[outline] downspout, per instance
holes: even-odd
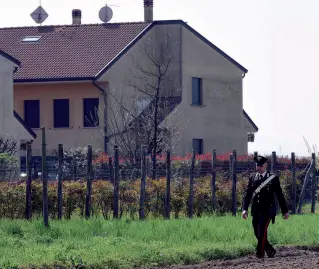
[[[107,154],[108,150],[108,146],[107,129],[107,109],[105,109],[105,107],[107,103],[107,94],[105,89],[104,89],[96,83],[95,79],[93,82],[93,85],[100,90],[103,95],[104,99],[104,123],[103,121],[104,127],[104,153]]]

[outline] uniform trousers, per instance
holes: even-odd
[[[271,216],[255,215],[257,216],[253,216],[252,225],[253,223],[254,233],[258,241],[257,247],[256,250],[256,255],[261,258],[265,257],[264,256],[265,251],[267,252],[268,256],[274,254],[275,250],[269,242],[267,237],[268,227],[271,220]]]

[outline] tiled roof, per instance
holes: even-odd
[[[136,23],[122,23],[75,25],[54,26],[3,28],[0,29],[0,49],[2,49],[19,60],[22,64],[21,68],[16,72],[14,77],[16,81],[22,80],[45,79],[61,79],[68,78],[78,79],[93,78],[144,30],[150,24],[146,22],[140,22]],[[40,41],[26,43],[21,41],[28,36],[41,36]]]

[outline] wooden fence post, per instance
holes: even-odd
[[[311,164],[306,173],[302,188],[299,199],[299,202],[297,212],[299,214],[301,214],[303,204],[303,200],[306,190],[308,182],[310,175],[310,173],[312,170],[314,160],[312,158],[311,163]]]
[[[46,136],[45,127],[43,127],[41,128],[42,134],[42,171],[43,191],[43,211],[44,225],[45,227],[49,227],[49,223],[48,216],[49,215],[48,208],[48,188],[47,183],[47,169],[46,150]]]
[[[146,167],[146,147],[144,146],[142,146],[141,151],[141,176],[140,195],[140,203],[139,214],[139,218],[140,220],[144,220],[145,218],[144,206],[145,202],[146,182],[146,172],[147,174]]]
[[[109,157],[108,165],[109,167],[109,178],[110,182],[114,183],[114,177],[113,164],[112,157]]]
[[[26,158],[27,162],[27,172],[26,191],[26,205],[25,218],[28,220],[32,219],[31,218],[31,193],[32,175],[32,151],[31,144],[29,141],[26,146],[27,146],[27,154]]]
[[[215,212],[216,210],[216,151],[214,148],[212,155],[212,178],[211,183],[212,201],[212,212]]]
[[[194,149],[193,151],[191,163],[190,174],[190,182],[189,191],[188,208],[188,217],[191,218],[193,217],[193,202],[194,196],[193,198],[194,192],[193,194],[194,184],[194,176],[195,160],[196,152]]]
[[[166,184],[165,201],[165,209],[164,218],[166,219],[170,219],[170,192],[171,174],[171,157],[170,152],[171,151],[167,150],[166,159]]]
[[[119,149],[117,145],[115,145],[114,148],[114,187],[114,207],[113,218],[116,218],[116,220],[119,216]]]
[[[274,151],[272,152],[271,163],[271,171],[272,173],[276,173],[276,158],[277,160],[276,156],[276,152]]]
[[[75,153],[73,153],[72,164],[73,167],[72,172],[73,176],[73,180],[76,180],[76,172],[77,174],[76,162]]]
[[[229,179],[232,183],[233,181],[233,169],[234,157],[232,153],[229,156]],[[233,215],[233,183],[232,185],[232,211],[231,209]]]
[[[258,156],[258,152],[256,150],[254,153],[254,158]],[[256,165],[253,159],[254,169],[255,174],[256,172]]]
[[[312,153],[312,159],[313,161],[311,174],[312,180],[312,200],[311,213],[315,213],[316,197],[317,184],[316,183],[316,157],[315,153]]]
[[[237,181],[236,168],[237,154],[236,150],[233,150],[232,168],[232,203],[232,215],[235,216],[236,216],[237,210],[236,190]]]
[[[277,152],[273,151],[271,157],[271,173],[276,173],[276,164],[277,160],[276,153]],[[276,196],[275,201],[277,213],[280,211],[279,204],[277,197]]]
[[[291,154],[292,173],[292,214],[295,214],[296,212],[296,169],[295,158],[295,154],[293,151]]]
[[[63,168],[63,146],[64,145],[60,144],[58,146],[58,153],[59,157],[58,164],[58,201],[58,219],[61,220],[62,218],[62,212],[63,208],[62,201],[62,192]]]
[[[88,145],[87,160],[87,185],[86,200],[85,215],[87,219],[90,218],[91,210],[91,205],[92,187],[92,149],[92,145]]]

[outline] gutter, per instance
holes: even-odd
[[[104,153],[107,154],[108,150],[108,138],[106,134],[107,134],[107,109],[104,108],[104,120],[103,124],[104,124],[104,143]],[[93,80],[93,84],[96,88],[100,90],[104,98],[104,107],[107,103],[107,97],[106,90],[104,89],[96,83],[96,80]]]

